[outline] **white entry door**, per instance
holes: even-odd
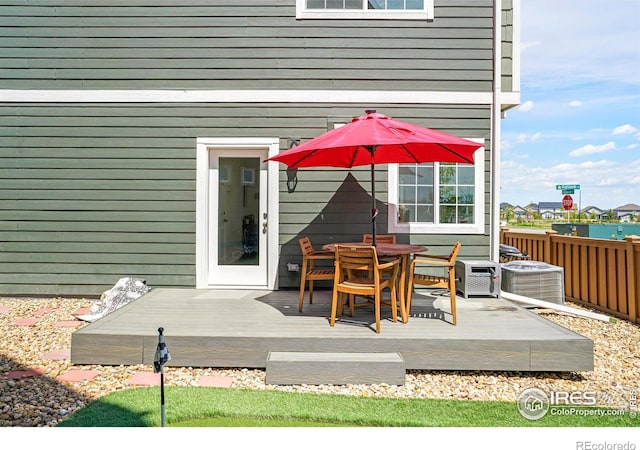
[[[272,213],[269,203],[269,165],[274,165],[263,161],[270,156],[271,146],[236,145],[211,145],[206,148],[208,166],[207,213],[206,239],[198,239],[198,247],[203,246],[206,253],[202,259],[206,259],[206,268],[199,268],[198,287],[273,288],[273,280],[270,276],[270,268],[278,258],[270,257],[273,242],[277,237],[270,228],[271,224],[277,225],[277,216],[271,217]]]

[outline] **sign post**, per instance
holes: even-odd
[[[567,222],[569,222],[569,210],[573,208],[573,200],[570,194],[574,194],[576,190],[580,190],[581,188],[579,184],[556,184],[556,190],[560,190],[564,196],[562,200],[563,207],[567,212]],[[582,208],[581,195],[581,190],[580,192],[580,200],[578,208]]]
[[[567,222],[569,222],[569,211],[572,209],[573,205],[573,200],[571,196],[567,194],[563,196],[562,202],[563,210],[564,208],[567,212]]]

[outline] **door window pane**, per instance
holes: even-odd
[[[260,200],[259,190],[260,182],[260,158],[238,158],[220,157],[219,162],[219,177],[218,202],[219,206],[218,225],[218,265],[258,265],[259,261],[258,254]]]

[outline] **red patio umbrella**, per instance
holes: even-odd
[[[373,240],[375,246],[377,208],[375,208],[375,175],[374,168],[375,164],[394,163],[410,163],[445,162],[474,164],[473,153],[481,144],[423,127],[395,120],[373,110],[367,110],[365,115],[355,118],[345,126],[331,130],[302,144],[285,151],[266,160],[282,162],[290,168],[317,167],[337,167],[350,168],[356,166],[371,165],[371,190]]]

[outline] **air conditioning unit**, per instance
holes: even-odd
[[[564,304],[564,275],[563,268],[538,261],[513,261],[502,264],[502,276],[501,289],[507,292],[557,304]]]
[[[457,260],[455,265],[456,277],[456,290],[466,298],[470,296],[492,296],[499,297],[501,283],[500,279],[501,273],[499,264],[489,261],[475,261]]]

